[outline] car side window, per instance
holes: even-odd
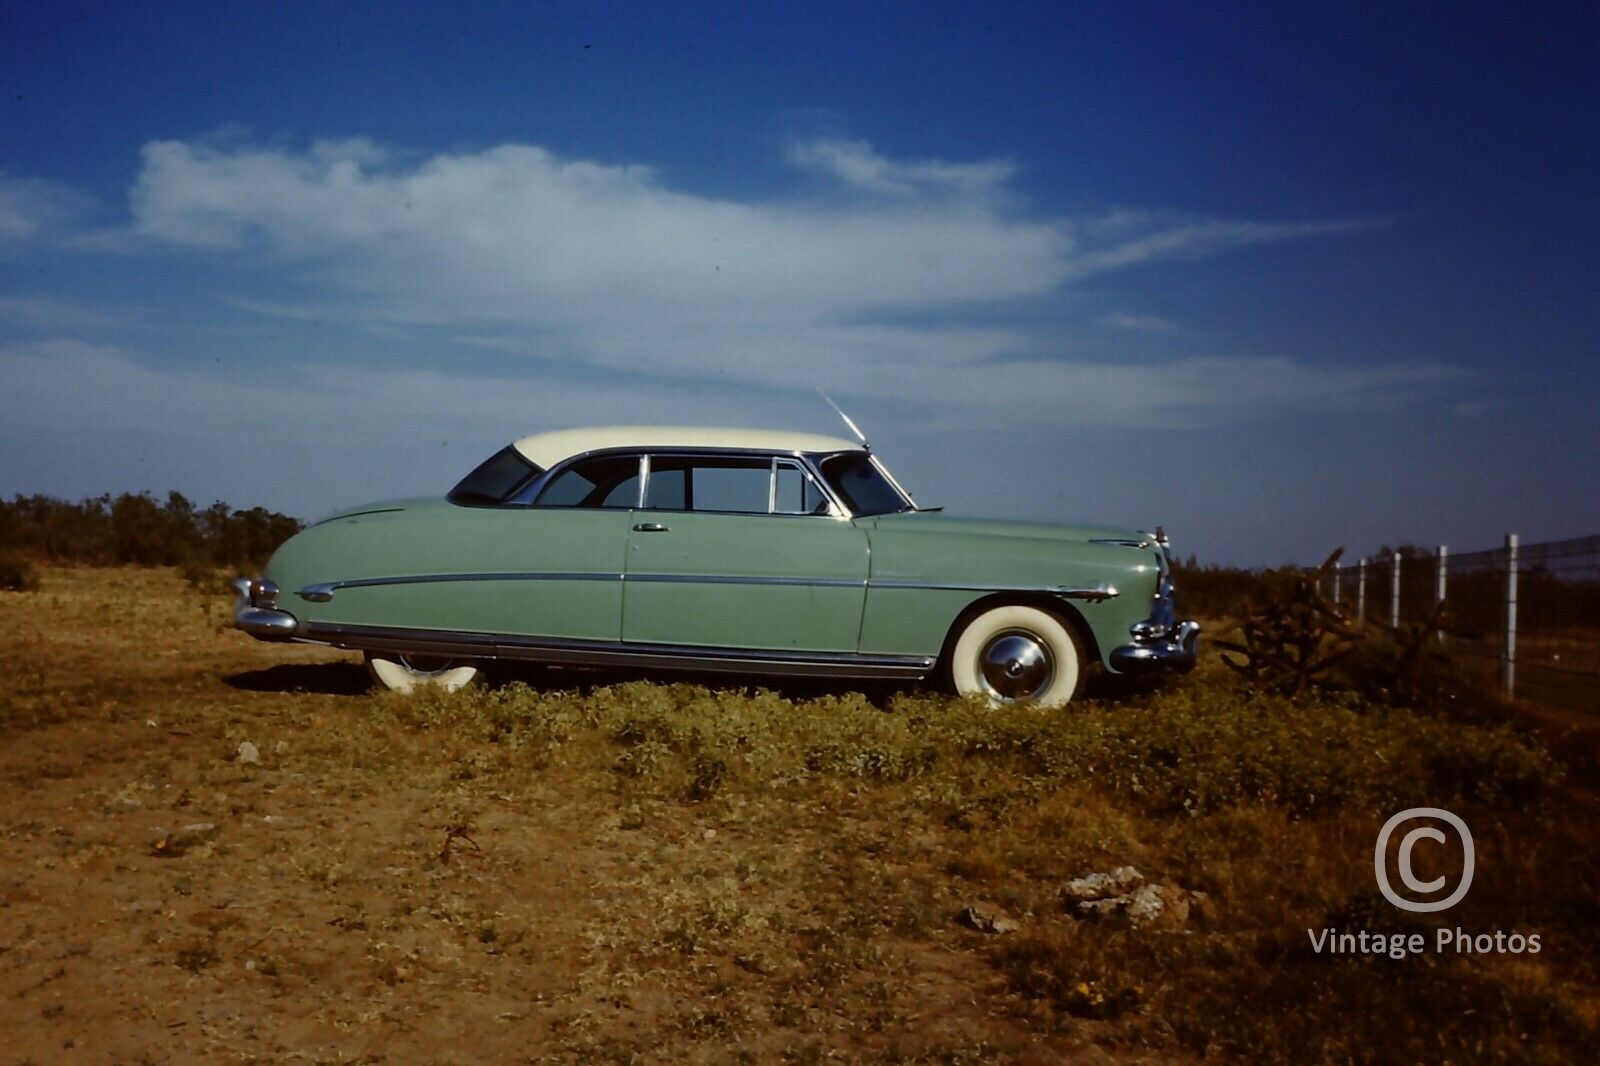
[[[619,456],[602,456],[580,461],[557,474],[543,489],[533,504],[539,507],[595,508],[628,509],[638,505],[640,457],[636,455]]]
[[[792,460],[777,460],[774,465],[775,480],[773,512],[778,514],[801,515],[822,515],[830,513],[827,498],[810,474],[798,463]]]
[[[645,508],[651,509],[768,514],[771,489],[771,460],[766,458],[714,456],[702,457],[652,456]]]

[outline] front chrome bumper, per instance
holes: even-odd
[[[287,641],[295,638],[299,628],[298,621],[293,615],[275,608],[277,587],[265,579],[251,579],[241,577],[230,583],[235,592],[234,607],[234,626],[258,639],[266,641]]]
[[[1118,673],[1133,674],[1146,674],[1160,672],[1188,673],[1195,666],[1200,623],[1188,619],[1169,627],[1143,622],[1133,626],[1133,642],[1114,649],[1110,656],[1111,665]]]
[[[1149,674],[1159,672],[1188,673],[1195,665],[1200,624],[1192,620],[1178,621],[1173,596],[1173,584],[1165,563],[1163,551],[1162,571],[1151,616],[1129,627],[1131,642],[1113,649],[1109,658],[1110,666],[1119,673],[1134,674]]]

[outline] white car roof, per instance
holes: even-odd
[[[527,436],[514,442],[514,446],[525,458],[546,470],[570,457],[598,450],[617,448],[732,448],[776,452],[830,452],[863,450],[859,442],[816,434],[754,429],[676,426],[612,426],[560,430]]]

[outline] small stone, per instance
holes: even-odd
[[[159,857],[176,857],[182,855],[191,849],[210,840],[216,835],[217,827],[212,823],[193,823],[171,833],[161,830],[156,830],[158,835],[151,847],[151,853]]]
[[[1126,895],[1144,883],[1144,876],[1133,866],[1122,866],[1107,872],[1097,872],[1069,881],[1060,891],[1060,898],[1066,902],[1099,900]]]
[[[703,840],[708,841],[714,840],[718,832],[713,828],[708,828],[703,831],[702,836]]]
[[[276,741],[273,747],[274,754],[281,755],[287,752],[289,747],[288,743],[284,740],[280,740]]]
[[[1078,901],[1072,909],[1072,913],[1079,917],[1097,919],[1106,918],[1122,914],[1126,911],[1130,900],[1130,896],[1118,896],[1105,899]]]
[[[1016,931],[1018,923],[992,904],[980,901],[964,907],[956,919],[962,924],[981,932],[996,935],[1002,935]]]
[[[249,741],[241,741],[237,749],[237,758],[240,763],[249,764],[258,763],[260,759],[259,749]]]
[[[1143,885],[1129,896],[1128,917],[1135,925],[1147,925],[1155,923],[1170,926],[1182,926],[1188,920],[1189,904],[1183,891],[1173,886],[1156,884]]]
[[[1121,918],[1138,927],[1178,928],[1186,925],[1192,910],[1202,902],[1210,906],[1203,894],[1192,894],[1174,885],[1150,883],[1141,885],[1130,892],[1100,899],[1080,900],[1069,904],[1069,910],[1076,917],[1089,919]]]
[[[261,818],[262,823],[271,827],[284,827],[292,824],[291,819],[277,815],[266,815]]]

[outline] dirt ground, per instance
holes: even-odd
[[[655,803],[622,811],[608,775],[489,772],[436,734],[395,728],[355,656],[318,648],[263,645],[227,628],[227,600],[197,593],[169,571],[53,569],[40,592],[0,597],[6,727],[0,738],[0,780],[6,793],[0,896],[0,1060],[16,1062],[355,1061],[536,1061],[553,1059],[901,1057],[975,1061],[995,1049],[1099,1062],[1092,1044],[1051,1042],[994,1014],[974,979],[970,932],[953,926],[916,945],[883,943],[876,987],[858,997],[793,996],[794,1015],[775,1020],[772,1037],[705,1043],[724,1023],[713,1005],[688,1002],[629,950],[630,929],[684,884],[734,878],[742,854],[781,869],[803,859],[813,827],[799,811],[786,841],[723,810]],[[698,956],[693,943],[684,948],[700,989],[724,982],[774,982],[786,976],[765,958]]]
[[[1599,1011],[1590,952],[1596,861],[1587,835],[1526,813],[1481,843],[1487,869],[1526,842],[1525,825],[1550,837],[1497,897],[1479,888],[1483,916],[1549,931],[1552,950],[1534,959],[1308,959],[1303,929],[1367,913],[1375,814],[1355,803],[1310,818],[1322,800],[1254,793],[1248,780],[1201,811],[1162,813],[1136,755],[1133,776],[1080,785],[1074,773],[1009,771],[1005,744],[1035,744],[1039,723],[967,724],[948,755],[905,721],[923,711],[880,714],[849,690],[809,692],[802,717],[781,696],[646,686],[522,692],[514,709],[490,694],[466,701],[372,693],[357,656],[319,648],[261,644],[231,629],[229,601],[166,570],[46,568],[40,591],[0,594],[0,1034],[0,1062],[1044,1062],[1299,1061],[1370,1061],[1385,1047],[1347,1028],[1352,1008],[1397,1037],[1392,1061],[1436,1058],[1562,1061],[1593,1037]],[[1127,861],[1206,891],[1224,913],[1150,931],[1086,924],[1063,912],[1056,894],[1064,879]],[[1450,787],[1477,796],[1484,781],[1521,781],[1522,749],[1485,738]],[[1125,718],[1093,705],[1064,754],[1092,760]],[[1395,770],[1335,774],[1350,796],[1380,795],[1388,778],[1435,771],[1398,761]],[[1263,750],[1280,772],[1324,774],[1309,741]],[[1244,731],[1219,746],[1248,745],[1254,728],[1179,694],[1171,711]],[[1326,711],[1362,745],[1412,725]],[[1022,927],[1006,937],[957,920],[975,902]],[[700,707],[724,715],[701,747]]]

